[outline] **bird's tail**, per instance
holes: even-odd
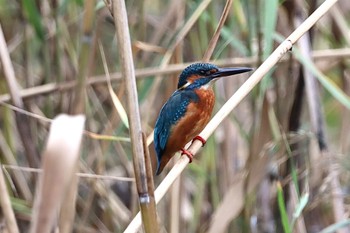
[[[170,159],[172,157],[163,155],[161,160],[159,164],[158,162],[156,173],[156,175],[159,175],[163,170],[166,165]]]

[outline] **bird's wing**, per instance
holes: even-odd
[[[192,101],[197,101],[198,97],[194,92],[186,91],[176,91],[163,106],[157,119],[154,131],[154,141],[155,149],[157,153],[158,160],[160,160],[162,155],[164,151],[169,137],[171,133],[171,129],[173,125],[174,125],[183,117],[186,112],[188,104]]]

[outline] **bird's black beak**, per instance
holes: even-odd
[[[251,71],[254,70],[251,68],[243,67],[240,67],[236,68],[219,68],[217,72],[213,73],[211,76],[213,79],[217,78],[222,77],[233,75],[239,74]]]

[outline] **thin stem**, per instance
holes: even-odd
[[[19,231],[13,209],[12,208],[10,199],[9,194],[7,190],[5,178],[2,169],[0,169],[0,194],[1,196],[0,201],[0,205],[2,209],[4,216],[6,224],[6,228],[9,232],[10,233],[18,233]]]
[[[146,171],[145,156],[147,152],[143,146],[143,140],[138,101],[137,90],[135,75],[134,64],[132,55],[131,44],[126,8],[124,0],[114,0],[112,3],[113,12],[119,51],[123,75],[125,78],[125,83],[127,90],[128,114],[130,135],[132,147],[134,171],[141,210],[145,231],[147,233],[159,231],[157,220],[155,204],[154,198],[152,198],[152,186],[148,184]]]

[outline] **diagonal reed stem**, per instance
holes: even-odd
[[[203,57],[203,61],[206,62],[208,62],[213,53],[215,48],[217,44],[217,42],[220,36],[221,29],[222,29],[230,11],[233,1],[234,0],[227,0],[222,14],[217,27],[212,38],[209,43],[209,45]]]
[[[20,95],[20,88],[17,82],[13,65],[10,56],[1,25],[0,26],[0,60],[8,88],[12,103],[17,107],[24,110],[24,104],[22,99]],[[23,144],[28,162],[31,167],[37,167],[39,163],[39,156],[33,141],[31,129],[28,117],[24,115],[16,113],[15,114],[16,123],[18,128],[20,138]]]
[[[0,169],[0,194],[1,196],[0,201],[0,205],[4,216],[5,222],[6,227],[9,233],[18,233],[19,231],[16,220],[13,208],[12,209],[9,193],[7,189],[7,186],[4,174],[2,169]]]

